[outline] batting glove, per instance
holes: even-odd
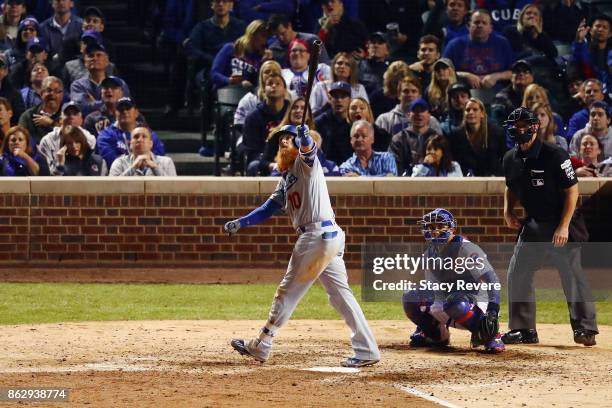
[[[237,219],[225,223],[224,227],[224,231],[229,234],[234,234],[238,232],[238,231],[241,227],[240,221],[241,220]]]
[[[301,125],[297,126],[297,136],[296,140],[298,147],[298,148],[302,146],[311,146],[313,142],[312,137],[311,139],[310,132],[308,126],[304,125]]]

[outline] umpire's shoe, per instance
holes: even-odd
[[[585,346],[592,346],[596,345],[595,337],[597,333],[593,331],[584,329],[578,329],[574,331],[574,342],[579,344],[583,344]]]
[[[539,343],[539,340],[537,332],[535,329],[521,329],[517,330],[512,330],[504,334],[501,338],[504,344],[535,344]]]
[[[370,366],[375,364],[379,362],[379,360],[367,360],[361,359],[354,357],[350,357],[341,362],[341,366],[343,367],[347,367],[356,368]]]
[[[269,358],[271,346],[265,344],[258,339],[252,339],[247,342],[241,339],[232,339],[230,343],[233,348],[242,355],[250,356],[257,361],[264,363]]]

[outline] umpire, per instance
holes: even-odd
[[[516,146],[505,154],[503,164],[506,186],[504,197],[504,217],[508,226],[520,232],[508,269],[509,331],[502,338],[504,344],[537,343],[535,291],[533,285],[533,274],[541,267],[544,255],[548,254],[553,265],[558,269],[568,306],[575,342],[589,347],[596,344],[595,337],[598,333],[595,308],[589,286],[582,271],[579,241],[587,241],[588,235],[582,217],[574,213],[578,197],[578,181],[573,169],[567,152],[557,146],[540,140],[537,136],[539,121],[532,111],[523,107],[513,110],[504,124]],[[524,208],[528,217],[521,222],[515,214],[514,207],[518,200]]]

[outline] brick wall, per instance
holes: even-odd
[[[296,235],[286,216],[277,216],[262,225],[242,230],[232,238],[222,233],[222,223],[245,214],[266,199],[276,184],[274,179],[218,178],[142,178],[134,179],[48,178],[0,179],[0,268],[13,265],[40,266],[159,266],[178,267],[209,266],[276,267],[285,265],[290,255]],[[352,267],[357,267],[360,260],[360,244],[365,243],[404,242],[421,241],[421,234],[414,222],[425,212],[437,207],[449,208],[456,215],[462,232],[478,242],[512,242],[516,233],[504,226],[502,213],[504,180],[475,178],[462,180],[362,179],[329,179],[328,184],[338,222],[347,233],[346,262]],[[582,198],[587,197],[599,189],[606,180],[580,182]]]

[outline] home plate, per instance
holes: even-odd
[[[347,367],[314,367],[310,368],[306,368],[301,370],[308,371],[318,372],[339,373],[358,373],[361,371],[357,368]]]

